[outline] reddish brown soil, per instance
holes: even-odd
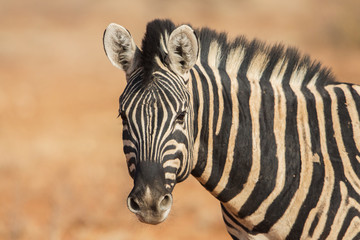
[[[241,34],[266,40],[272,44],[279,41],[295,46],[331,67],[339,80],[360,83],[360,4],[359,0],[331,1],[287,1],[283,0],[269,1],[264,0],[246,1],[225,0],[193,1],[188,0],[176,1],[144,0],[134,1],[108,0],[102,1],[68,0],[56,1],[30,0],[21,2],[0,0],[0,240],[37,240],[41,239],[62,240],[184,239],[229,239],[222,221],[218,202],[191,177],[175,188],[173,209],[167,221],[157,226],[142,225],[127,209],[125,202],[132,183],[125,166],[121,138],[121,121],[117,118],[117,100],[124,87],[124,74],[109,63],[103,52],[102,41],[103,30],[111,22],[116,22],[128,28],[139,45],[147,22],[155,18],[171,18],[177,23],[189,23],[197,27],[206,25],[218,30],[228,31],[231,37]]]

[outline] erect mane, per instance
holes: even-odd
[[[147,26],[145,35],[142,41],[142,61],[144,69],[145,75],[152,70],[154,66],[155,60],[154,61],[155,56],[159,56],[163,62],[167,50],[163,48],[162,43],[166,44],[170,33],[176,28],[175,24],[169,20],[161,20],[157,19],[148,23]]]
[[[245,54],[243,62],[248,62],[252,60],[254,56],[262,55],[268,60],[267,64],[271,64],[275,66],[278,61],[288,62],[286,63],[295,70],[300,68],[306,71],[306,76],[301,81],[301,85],[306,85],[316,73],[317,75],[316,85],[326,85],[335,81],[331,70],[322,66],[320,62],[312,60],[308,55],[301,55],[297,49],[292,47],[286,47],[282,44],[269,45],[256,39],[251,41],[247,40],[245,36],[241,35],[233,40],[229,40],[227,34],[223,32],[219,33],[206,27],[199,29],[194,29],[199,39],[200,47],[200,59],[201,63],[208,63],[209,48],[215,44],[217,48],[216,67],[221,69],[225,69],[228,55],[231,51],[244,50]],[[167,41],[171,32],[177,27],[171,20],[160,20],[158,19],[148,23],[145,35],[142,44],[142,58],[145,74],[153,69],[155,60],[155,56],[159,56],[160,60],[164,62],[167,51]]]

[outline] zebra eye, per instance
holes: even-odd
[[[171,65],[170,64],[170,60],[167,54],[166,54],[163,59],[164,64],[167,66]]]
[[[128,123],[128,121],[126,116],[124,112],[120,112],[119,116],[120,116],[124,125]]]
[[[184,121],[186,113],[184,110],[183,112],[182,112],[177,116],[176,121],[181,124],[185,122]]]

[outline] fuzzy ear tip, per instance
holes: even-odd
[[[180,26],[179,25],[179,29],[185,29],[189,30],[194,31],[189,25],[185,24]]]
[[[188,25],[183,25],[179,26],[176,30],[179,32],[186,32],[188,34],[195,34],[195,31]]]
[[[107,27],[105,31],[106,32],[108,30],[113,31],[120,30],[128,32],[125,28],[118,24],[114,23],[110,23]]]

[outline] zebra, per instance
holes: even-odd
[[[230,41],[226,33],[219,33],[208,28],[193,29],[189,24],[176,26],[171,20],[156,19],[148,23],[141,49],[137,47],[129,31],[120,25],[113,23],[106,28],[103,38],[105,52],[111,63],[125,72],[127,84],[119,100],[119,114],[123,123],[123,144],[129,173],[135,184],[127,199],[127,206],[143,223],[158,224],[166,219],[172,206],[172,192],[176,183],[183,181],[191,174],[220,202],[223,218],[228,232],[233,239],[360,239],[360,85],[337,82],[331,71],[306,55],[301,55],[296,48],[286,47],[282,44],[269,45],[256,39],[249,41],[243,35]]]

